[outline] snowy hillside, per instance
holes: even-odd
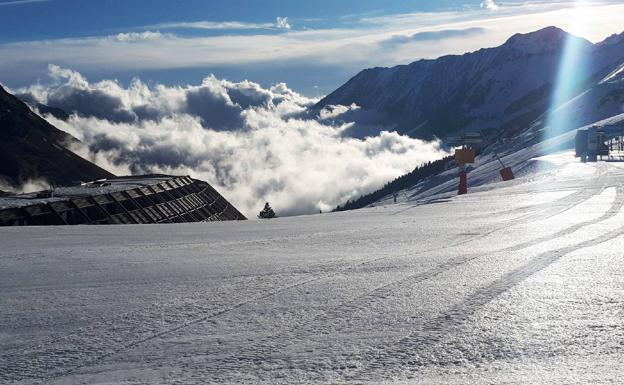
[[[575,57],[578,73],[568,79],[571,95],[579,94],[601,83],[611,82],[610,91],[622,100],[624,89],[622,83],[612,84],[621,75],[624,61],[624,34],[612,36],[597,44],[572,36],[554,26],[531,33],[514,35],[500,47],[485,49],[459,56],[447,56],[434,60],[422,60],[406,65],[389,68],[376,68],[364,70],[317,104],[318,109],[355,104],[361,108],[361,124],[365,125],[375,113],[382,116],[376,118],[375,124],[384,123],[386,127],[395,127],[399,132],[420,138],[443,137],[458,130],[480,130],[493,135],[511,136],[524,129],[551,107],[553,91],[560,70],[562,56],[566,46],[575,45],[579,55]],[[604,100],[592,93],[585,102],[591,104],[591,109],[612,108],[613,100]]]
[[[575,162],[574,153],[574,138],[577,130],[572,130],[554,137],[546,139],[548,129],[541,120],[537,120],[533,125],[516,137],[510,138],[502,138],[482,149],[482,153],[476,157],[474,164],[468,165],[468,185],[471,191],[476,187],[481,187],[475,191],[485,188],[493,188],[502,181],[499,172],[504,166],[511,167],[515,177],[530,175],[547,169],[551,167],[550,163],[538,159],[542,157],[561,151],[566,151],[570,161]],[[449,159],[446,164],[446,170],[424,178],[412,183],[406,188],[402,187],[391,191],[385,188],[372,193],[351,204],[347,209],[354,209],[393,202],[395,192],[399,202],[408,202],[412,204],[425,203],[451,197],[457,194],[459,169],[453,160]],[[557,117],[564,114],[582,127],[581,122],[587,123],[594,117],[605,115],[605,111],[584,112],[583,105],[584,96],[582,95],[556,111],[553,116]],[[586,125],[598,127],[616,125],[624,126],[624,112]],[[523,183],[521,182],[504,182],[504,184]],[[616,153],[614,158],[619,159],[621,154]]]
[[[341,213],[248,222],[145,226],[0,228],[0,384],[270,384],[323,383],[524,384],[529,383],[570,384],[617,383],[624,368],[623,345],[624,268],[621,252],[624,242],[624,163],[581,164],[565,151],[526,162],[535,166],[512,183],[489,184],[461,197],[441,196],[426,206],[406,202]],[[513,163],[515,154],[508,154],[506,161]]]

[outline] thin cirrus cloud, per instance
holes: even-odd
[[[166,35],[159,32],[146,31],[144,32],[138,32],[120,33],[116,35],[109,37],[113,40],[121,42],[134,42],[150,40],[155,40],[160,39],[164,36],[172,37],[174,35]]]
[[[253,23],[237,21],[221,21],[223,22],[207,21],[181,22],[172,22],[150,25],[139,27],[141,29],[186,29],[209,30],[254,30],[277,29],[283,29],[288,30],[292,28],[287,17],[277,17],[275,23]]]
[[[589,3],[582,12],[587,23],[582,31],[575,30],[572,2],[535,2],[529,3],[506,3],[494,12],[481,8],[431,13],[418,13],[363,17],[335,28],[313,29],[293,29],[288,19],[277,19],[272,23],[249,24],[240,22],[203,22],[162,24],[146,30],[103,37],[83,37],[0,44],[0,72],[4,80],[17,77],[34,79],[43,75],[49,62],[77,69],[83,72],[115,75],[124,71],[151,71],[192,68],[242,68],[246,66],[256,68],[287,67],[292,69],[314,66],[320,71],[313,76],[327,76],[327,68],[338,68],[344,73],[355,73],[365,67],[402,64],[425,58],[434,58],[449,54],[459,54],[501,44],[515,33],[525,33],[548,26],[554,25],[597,42],[614,33],[622,33],[621,16],[624,12],[624,3]],[[176,28],[216,29],[229,30],[222,33],[203,35],[199,33],[184,36],[173,33],[162,33],[158,30],[175,32]],[[279,68],[273,76],[272,82],[283,81]],[[250,28],[250,33],[238,33],[235,29]]]
[[[22,5],[25,4],[31,3],[46,2],[51,0],[11,0],[9,1],[0,1],[0,6]]]
[[[486,28],[475,27],[462,29],[452,29],[437,31],[420,32],[412,35],[396,35],[389,39],[382,42],[383,47],[394,48],[399,45],[418,42],[441,40],[451,38],[467,37],[468,36],[482,34],[486,32]]]

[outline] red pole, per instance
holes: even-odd
[[[464,170],[460,170],[459,176],[460,178],[459,186],[458,191],[458,195],[468,194],[466,193],[468,192],[467,185],[467,172]]]

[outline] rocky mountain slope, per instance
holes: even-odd
[[[575,78],[567,80],[571,95],[581,95],[588,90],[582,102],[594,116],[588,117],[588,122],[612,116],[615,109],[621,111],[624,89],[621,83],[614,86],[614,81],[624,74],[624,34],[612,36],[600,43],[593,44],[555,27],[549,27],[532,33],[514,35],[502,46],[480,50],[472,53],[442,57],[436,60],[420,60],[410,64],[389,68],[375,68],[364,70],[317,104],[318,109],[335,105],[357,104],[362,110],[381,114],[385,123],[410,136],[421,138],[442,137],[460,130],[478,130],[497,136],[513,136],[541,117],[544,112],[553,107],[551,101],[566,46],[576,45],[578,66]]]
[[[68,134],[56,128],[37,115],[24,103],[0,87],[0,178],[13,185],[19,185],[30,179],[43,179],[51,183],[60,185],[82,180],[91,180],[114,176],[111,173],[97,166],[66,149],[65,145],[75,139]]]

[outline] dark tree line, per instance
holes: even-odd
[[[339,206],[333,211],[344,211],[358,209],[365,207],[377,201],[386,196],[415,185],[420,181],[428,177],[438,174],[446,170],[446,166],[453,158],[452,156],[448,156],[432,162],[428,162],[417,167],[411,172],[401,176],[386,184],[380,189],[368,194],[360,196],[359,198],[352,201],[347,201],[343,206]]]

